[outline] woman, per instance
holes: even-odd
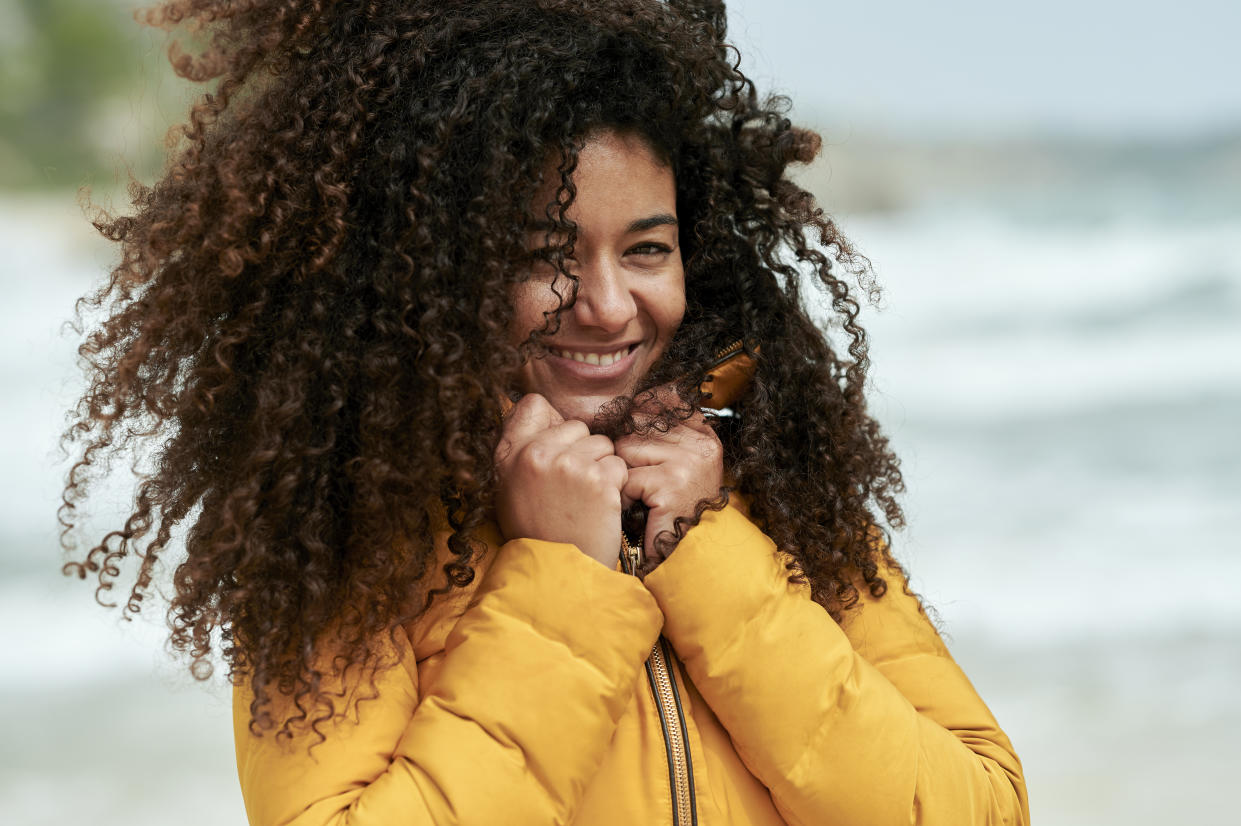
[[[762,104],[723,43],[724,9],[715,2],[480,0],[461,3],[177,0],[154,12],[152,22],[213,21],[215,35],[207,54],[177,63],[185,76],[222,79],[219,94],[193,109],[186,148],[158,185],[138,193],[136,214],[99,225],[126,253],[96,303],[112,300],[110,316],[82,349],[96,369],[73,433],[87,444],[65,492],[68,525],[96,456],[136,435],[159,436],[158,460],[127,523],[70,568],[110,591],[127,554],[142,560],[125,610],[137,612],[177,522],[190,524],[170,606],[171,640],[205,672],[217,644],[234,680],[238,769],[251,823],[1027,823],[1021,767],[1008,741],[947,652],[889,554],[880,519],[900,525],[898,466],[863,402],[866,351],[855,300],[829,258],[864,273],[847,243],[785,171],[817,153],[818,138],[784,119],[779,98]],[[838,353],[808,319],[799,295],[804,273],[829,294],[846,347]]]

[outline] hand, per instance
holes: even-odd
[[[629,435],[615,442],[615,452],[629,466],[628,479],[622,490],[625,507],[635,501],[642,501],[649,508],[643,546],[645,557],[658,563],[664,558],[655,547],[655,537],[662,531],[672,531],[676,517],[691,517],[699,501],[717,498],[723,482],[723,449],[718,437],[701,412],[696,411],[689,419],[682,421],[665,433],[653,429],[645,435]],[[670,388],[662,388],[655,397],[671,407],[681,403]]]
[[[629,477],[625,461],[614,454],[613,441],[602,435],[590,436],[587,425],[577,420],[566,421],[541,394],[525,394],[508,415],[495,456],[498,479],[497,508],[500,531],[506,540],[521,537],[574,544],[585,554],[610,567],[616,564],[620,547],[621,490]]]

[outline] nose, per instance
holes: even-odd
[[[593,262],[589,267],[581,267],[577,273],[580,280],[576,301],[571,309],[579,326],[595,328],[608,333],[616,333],[625,329],[637,313],[637,306],[627,274],[614,262],[602,260]]]

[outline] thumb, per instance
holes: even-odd
[[[665,560],[665,554],[656,547],[655,540],[660,533],[673,530],[675,515],[665,508],[653,508],[648,512],[644,540],[644,554],[646,559],[657,563]]]

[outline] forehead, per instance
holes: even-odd
[[[636,134],[606,131],[593,134],[587,138],[578,155],[577,163],[571,178],[575,192],[573,201],[566,213],[570,219],[584,224],[607,222],[611,219],[628,224],[637,218],[656,213],[675,214],[676,182],[672,167],[655,150],[646,139]],[[561,182],[558,163],[548,163],[543,183],[531,206],[537,224],[545,225],[549,206],[555,203]]]

